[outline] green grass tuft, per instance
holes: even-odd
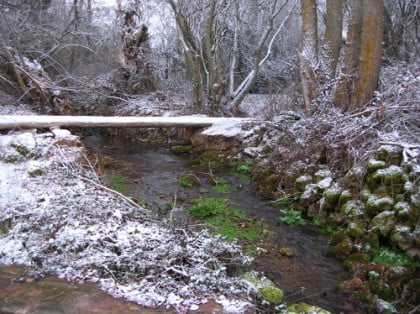
[[[306,220],[301,216],[301,212],[296,210],[288,209],[283,209],[282,211],[281,209],[282,216],[278,217],[277,220],[278,223],[282,223],[293,226],[303,226],[308,224]]]
[[[128,196],[132,193],[130,179],[127,177],[120,174],[109,174],[105,176],[106,185],[110,188],[123,194]]]
[[[372,262],[379,264],[385,264],[389,266],[406,266],[420,267],[420,262],[413,260],[408,254],[404,253],[398,253],[388,248],[384,247],[380,247],[373,250],[373,254],[374,256]]]
[[[257,221],[246,218],[242,210],[231,208],[228,200],[219,198],[200,198],[193,200],[192,205],[189,210],[189,214],[193,217],[200,220],[205,224],[215,228],[216,232],[232,240],[236,238],[250,241],[263,238],[266,224],[261,221]],[[267,231],[265,234],[270,234]]]

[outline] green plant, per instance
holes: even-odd
[[[372,262],[377,264],[381,263],[390,266],[411,266],[418,267],[420,266],[420,262],[413,260],[408,254],[404,253],[398,253],[388,248],[384,247],[379,247],[373,250],[373,258]]]
[[[250,162],[239,162],[236,164],[235,171],[236,173],[244,175],[249,175],[251,172],[253,168],[253,164]]]
[[[282,216],[281,216],[277,218],[277,222],[282,223],[293,226],[300,226],[307,225],[307,221],[301,216],[301,212],[296,210],[288,209],[283,209],[282,211],[281,209]]]
[[[340,230],[339,228],[332,225],[331,224],[325,217],[321,217],[317,216],[318,217],[314,217],[312,221],[312,225],[316,226],[321,234],[330,235]]]
[[[189,212],[190,215],[195,218],[206,218],[218,214],[227,213],[229,210],[229,204],[228,200],[219,198],[199,198],[192,201],[192,207],[190,207]]]
[[[222,178],[216,178],[215,180],[215,184],[216,184],[213,188],[214,191],[218,193],[225,194],[229,194],[231,191],[231,186],[230,184],[226,179]]]
[[[105,176],[105,180],[108,187],[125,195],[129,195],[131,192],[131,188],[130,179],[127,177],[120,174],[109,174]]]
[[[177,181],[182,187],[192,187],[193,185],[191,181],[190,181],[188,177],[182,176],[178,178]]]
[[[274,200],[269,202],[270,205],[280,205],[286,208],[286,209],[290,209],[293,204],[293,199],[287,196],[285,197],[280,198],[276,200]]]
[[[192,201],[192,205],[189,210],[189,214],[193,217],[201,220],[205,224],[214,227],[215,231],[231,240],[238,238],[250,241],[262,238],[265,234],[269,234],[269,232],[263,233],[267,225],[262,221],[257,221],[246,218],[242,210],[238,209],[232,209],[229,204],[228,200],[219,198],[200,198]]]

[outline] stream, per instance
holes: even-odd
[[[346,279],[346,272],[342,265],[334,259],[326,256],[328,237],[319,233],[316,228],[312,226],[294,227],[277,223],[276,219],[280,214],[280,209],[270,206],[253,191],[253,183],[232,173],[227,173],[222,176],[232,184],[232,191],[228,194],[219,194],[213,191],[204,173],[197,172],[189,163],[189,158],[173,154],[168,148],[141,144],[133,144],[120,138],[106,137],[98,135],[85,136],[84,142],[87,148],[93,152],[103,154],[122,161],[129,164],[132,192],[135,198],[142,201],[158,217],[164,218],[168,212],[168,204],[173,203],[175,194],[178,203],[200,197],[220,197],[229,199],[236,207],[242,209],[248,217],[265,220],[273,234],[264,238],[264,242],[269,242],[269,249],[255,257],[252,268],[263,273],[285,292],[284,301],[289,303],[298,302],[303,302],[319,306],[334,313],[359,313],[358,309],[336,290],[337,285]],[[177,178],[187,172],[192,172],[197,175],[202,183],[200,187],[182,188],[177,182]],[[283,247],[291,248],[293,252],[293,257],[282,256],[279,249]]]

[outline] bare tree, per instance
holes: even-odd
[[[308,112],[316,96],[317,82],[316,74],[315,72],[318,66],[319,57],[318,56],[318,30],[317,7],[316,0],[301,0],[302,24],[302,46],[300,56],[300,68],[302,87],[305,107]]]
[[[193,103],[201,108],[206,101],[212,111],[218,111],[230,103],[231,111],[236,114],[242,101],[254,84],[261,68],[271,55],[273,45],[287,17],[279,24],[279,15],[288,6],[288,2],[279,0],[271,1],[260,0],[254,2],[264,13],[261,18],[264,22],[264,28],[259,30],[258,40],[253,43],[253,50],[249,58],[251,66],[249,71],[236,87],[236,81],[239,77],[236,72],[240,56],[239,51],[240,39],[244,39],[241,30],[244,17],[251,17],[250,6],[240,0],[232,0],[228,1],[214,0],[200,1],[194,5],[190,2],[183,1],[167,0],[174,14],[183,44],[186,67],[193,85]],[[222,44],[230,37],[233,47],[226,47]]]

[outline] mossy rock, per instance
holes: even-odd
[[[376,155],[378,160],[383,161],[387,163],[387,165],[400,165],[402,161],[402,148],[397,146],[388,145],[384,145],[380,147],[379,148]]]
[[[329,204],[333,206],[334,206],[337,204],[338,204],[342,191],[342,189],[336,185],[334,185],[324,191],[323,196],[328,203]]]
[[[330,314],[332,313],[319,307],[308,304],[301,302],[302,303],[298,303],[290,305],[283,311],[280,313],[299,314]]]
[[[364,213],[364,208],[365,210],[363,203],[357,200],[351,200],[347,202],[342,206],[341,211],[343,213],[349,217],[355,217],[362,216]]]
[[[191,154],[193,152],[194,148],[194,146],[190,145],[178,145],[180,146],[175,146],[171,147],[171,151],[172,153],[180,155],[185,154]]]
[[[391,243],[396,247],[404,251],[408,250],[410,248],[414,245],[414,240],[411,232],[411,228],[409,226],[403,225],[396,225],[393,230],[391,234]]]
[[[313,180],[312,176],[308,175],[303,175],[299,177],[298,177],[295,182],[295,186],[297,190],[302,191],[304,190],[306,185],[313,182]]]
[[[321,181],[326,178],[331,178],[332,176],[332,172],[330,170],[326,169],[321,169],[323,170],[320,170],[315,173],[315,177],[316,181],[317,182]]]
[[[327,255],[332,256],[339,258],[344,259],[353,252],[353,243],[350,237],[346,236],[342,241],[335,245],[330,247],[328,250]]]
[[[228,156],[226,152],[216,151],[206,151],[200,155],[197,159],[193,160],[192,164],[195,166],[208,170],[209,168],[214,171],[220,171],[228,167],[229,167],[229,165]]]
[[[370,250],[379,247],[379,239],[378,234],[377,234],[373,232],[370,232],[366,233],[361,242],[362,242],[364,248],[368,250]]]
[[[380,213],[372,219],[370,227],[371,232],[376,232],[380,235],[386,237],[390,234],[391,230],[395,227],[397,220],[397,218],[394,211],[385,211]]]
[[[243,273],[239,278],[245,281],[252,286],[257,290],[257,294],[260,299],[267,302],[274,303],[280,303],[283,298],[283,291],[275,286],[275,285],[272,281],[258,273],[254,271]]]
[[[266,286],[261,288],[257,291],[262,299],[271,303],[280,303],[282,300],[284,295],[282,290],[276,287],[272,286]]]
[[[333,246],[339,243],[344,240],[347,236],[346,230],[344,229],[342,229],[332,234],[329,240],[330,247],[331,246]]]
[[[399,217],[405,218],[409,218],[413,214],[413,210],[408,202],[407,202],[400,201],[395,204],[393,209],[394,209]]]
[[[375,172],[372,177],[375,182],[380,183],[382,183],[391,186],[402,183],[403,181],[408,179],[408,177],[405,177],[404,172],[401,167],[393,165],[389,167],[384,169],[380,169]]]
[[[344,204],[349,201],[353,198],[353,194],[348,190],[343,190],[339,198],[339,204]]]
[[[371,257],[370,255],[366,253],[362,253],[358,252],[359,253],[354,253],[349,255],[345,261],[344,264],[345,267],[351,271],[354,271],[356,268],[357,270],[358,265],[362,264],[366,264],[370,262],[372,258]]]
[[[275,173],[273,169],[265,169],[261,170],[257,170],[254,172],[253,179],[255,181],[256,185],[256,191],[262,195],[263,197],[270,198],[277,190],[277,186],[279,179],[279,175]]]
[[[413,209],[417,212],[419,212],[420,210],[420,191],[417,191],[417,193],[412,195],[411,195],[410,199],[410,203],[411,203]]]
[[[368,167],[369,172],[375,172],[377,170],[382,169],[386,167],[386,162],[381,160],[371,159],[368,162],[367,169]]]
[[[342,185],[347,188],[354,192],[355,191],[359,191],[364,180],[366,172],[366,168],[362,167],[355,167],[351,169],[347,172],[347,174],[343,177],[342,181]]]
[[[372,194],[369,189],[365,187],[365,188],[362,189],[359,195],[360,195],[361,199],[365,202],[372,196]]]
[[[359,224],[352,222],[354,223],[350,223],[346,229],[348,235],[352,237],[353,239],[357,239],[362,238],[365,233],[365,231],[364,227]]]
[[[366,204],[366,210],[369,215],[373,216],[381,212],[385,211],[389,211],[393,209],[394,201],[391,197],[387,196],[383,197],[376,195],[371,195],[367,201]]]

